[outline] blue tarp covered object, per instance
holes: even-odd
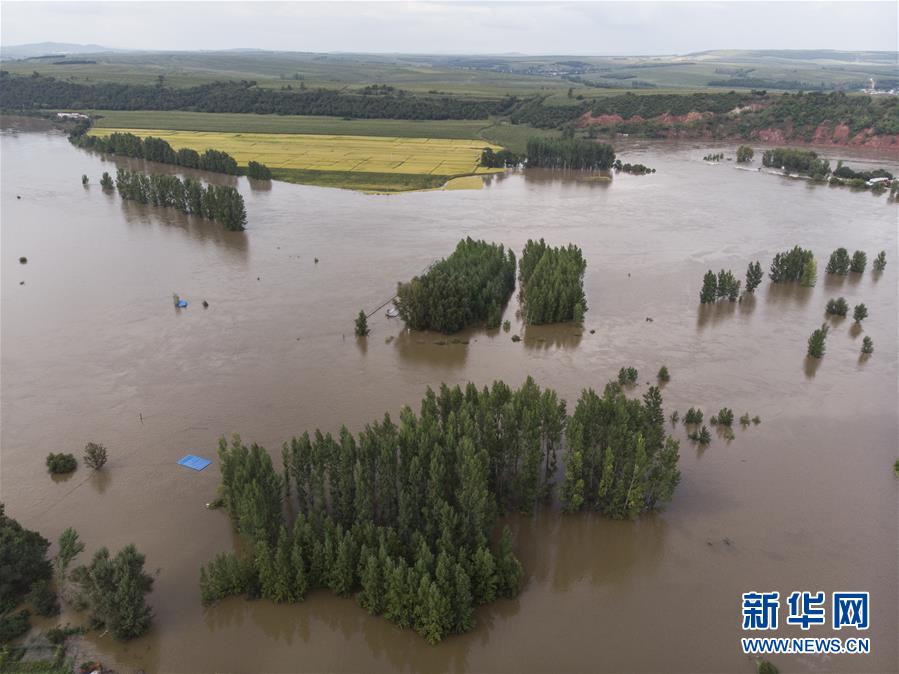
[[[188,302],[182,299],[178,301],[177,306],[177,307],[181,308],[185,308],[188,306]]]
[[[192,469],[197,471],[201,471],[211,464],[211,460],[205,459],[201,457],[190,454],[188,454],[178,461],[178,464]]]

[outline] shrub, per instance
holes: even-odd
[[[666,382],[670,381],[670,375],[667,367],[663,365],[660,369],[657,376],[660,382]]]
[[[779,674],[779,669],[770,662],[766,660],[759,660],[757,663],[757,674]]]
[[[817,279],[817,264],[814,258],[809,258],[804,264],[800,280],[800,285],[807,287],[811,287],[815,286]]]
[[[751,161],[754,155],[754,152],[751,146],[746,145],[742,145],[738,147],[736,154],[736,161],[739,163],[745,163]]]
[[[776,254],[770,268],[769,276],[773,283],[791,282],[800,281],[802,277],[805,267],[809,260],[813,260],[813,254],[811,250],[803,249],[797,245],[791,250]]]
[[[85,445],[83,461],[86,465],[94,470],[98,470],[102,468],[107,461],[107,449],[101,444],[90,442]]]
[[[689,439],[701,445],[708,445],[711,441],[711,434],[709,430],[706,426],[702,426],[700,430],[692,432],[688,435]]]
[[[826,313],[829,315],[846,316],[848,309],[848,304],[842,296],[838,298],[831,298],[826,305]]]
[[[697,425],[702,423],[703,418],[703,414],[701,409],[690,407],[684,416],[684,421],[685,425]]]
[[[886,255],[885,251],[881,251],[876,257],[873,263],[873,267],[876,272],[881,272],[885,269],[886,265]]]
[[[865,252],[857,250],[853,254],[850,264],[850,271],[856,273],[863,273],[865,270],[867,261],[867,257]]]
[[[89,183],[89,179],[87,175],[83,173],[82,178],[82,183],[83,185],[87,185]]]
[[[672,425],[676,425],[678,422],[679,418],[679,414],[677,410],[675,410],[670,416],[670,420]]]
[[[63,474],[70,473],[76,470],[77,466],[77,461],[73,455],[69,453],[50,453],[46,459],[46,463],[48,470],[51,474]]]
[[[873,340],[868,336],[863,337],[863,345],[862,343],[861,353],[867,355],[873,353],[874,349],[873,344]]]
[[[848,251],[844,248],[837,248],[831,255],[825,271],[829,274],[846,275],[849,271],[851,263]]]
[[[41,580],[33,584],[29,595],[29,599],[38,614],[42,616],[52,616],[59,613],[60,607],[57,597],[57,595],[49,581],[45,580]]]
[[[717,416],[719,424],[728,427],[732,426],[734,418],[734,414],[732,409],[724,407],[719,412]]]
[[[759,425],[761,422],[760,416],[757,415],[753,416],[752,421],[753,425]]]
[[[503,323],[502,327],[504,332],[509,332],[511,327],[510,321],[506,319]]]
[[[855,322],[859,324],[863,320],[868,316],[868,312],[865,304],[861,303],[856,305],[854,309],[853,316]]]
[[[618,383],[622,386],[635,384],[638,378],[638,371],[632,367],[623,367],[619,370],[618,377]]]
[[[745,428],[749,426],[751,421],[749,413],[745,413],[745,414],[741,416],[739,421],[740,421],[741,426]]]

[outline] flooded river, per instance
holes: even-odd
[[[150,599],[156,618],[150,634],[125,646],[91,633],[80,647],[124,672],[455,671],[500,672],[753,672],[754,661],[740,652],[742,591],[867,590],[872,593],[869,631],[872,647],[870,656],[771,656],[782,671],[891,672],[897,669],[897,489],[892,467],[897,454],[897,206],[883,197],[702,162],[710,147],[634,145],[623,157],[658,169],[654,175],[593,182],[539,172],[497,176],[481,190],[379,196],[277,183],[263,189],[225,176],[245,195],[250,227],[240,234],[172,212],[123,202],[99,189],[100,173],[124,165],[72,147],[60,133],[3,131],[2,138],[2,496],[10,515],[54,541],[66,526],[76,527],[88,549],[136,544],[157,580]],[[641,394],[664,363],[673,377],[663,390],[666,413],[696,405],[711,414],[723,405],[761,417],[762,423],[698,450],[680,428],[682,481],[668,509],[634,523],[545,511],[529,518],[510,517],[528,579],[520,597],[478,610],[476,630],[434,646],[323,591],[292,607],[234,599],[205,610],[199,602],[199,566],[235,543],[226,513],[206,510],[219,480],[217,464],[198,474],[174,463],[187,452],[214,458],[217,438],[235,432],[278,453],[282,442],[308,428],[359,430],[366,422],[419,401],[427,386],[504,379],[517,386],[529,373],[573,404],[583,386],[600,388],[626,364],[639,368]],[[570,326],[524,329],[509,305],[512,332],[471,330],[456,345],[429,334],[409,334],[378,310],[367,341],[353,338],[353,318],[391,298],[397,281],[415,275],[466,235],[504,243],[518,252],[530,237],[580,245],[588,262],[585,286],[589,307],[583,332]],[[742,279],[750,259],[767,268],[774,254],[798,244],[813,249],[820,265],[816,288],[773,287],[766,278],[754,299],[700,310],[697,296],[706,269],[730,268]],[[824,359],[812,366],[805,359],[807,337],[823,320],[826,300],[839,294],[870,309],[861,334],[846,320],[833,322]],[[111,457],[103,473],[91,476],[83,465],[69,479],[51,480],[43,463],[48,452],[80,451],[88,440],[107,445]],[[868,252],[869,270],[834,282],[823,273],[828,255],[839,245]],[[887,271],[875,278],[869,263],[881,249],[887,250]],[[873,338],[876,351],[867,362],[858,358],[863,335]],[[173,308],[173,291],[190,303],[186,311]],[[894,170],[898,161],[867,157]],[[811,637],[837,634],[813,627]],[[775,636],[803,634],[789,627]]]

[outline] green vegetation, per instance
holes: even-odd
[[[528,167],[542,167],[556,169],[573,169],[602,170],[611,168],[615,160],[615,154],[611,145],[598,143],[593,141],[572,138],[552,139],[536,137],[528,140],[526,153]]]
[[[709,162],[716,162],[720,161],[724,159],[724,153],[714,153],[712,154],[708,154],[703,157],[703,160]]]
[[[3,571],[0,575],[0,615],[14,608],[31,590],[34,584],[51,578],[52,568],[45,555],[51,543],[38,533],[24,528],[15,520],[6,515],[4,503],[0,503],[0,567]]]
[[[759,659],[757,662],[757,674],[779,674],[778,668],[770,662],[766,660]]]
[[[618,518],[634,518],[669,501],[680,478],[677,462],[679,457],[677,441],[665,434],[661,395],[657,387],[651,387],[643,397],[642,401],[627,399],[616,385],[610,383],[601,398],[591,389],[583,391],[569,423],[565,438],[569,448],[565,458],[565,474],[561,497],[563,510],[568,513],[592,508],[607,516]]]
[[[204,604],[239,593],[282,602],[300,602],[314,588],[328,588],[340,596],[353,596],[370,615],[382,615],[399,627],[415,629],[430,644],[474,626],[474,606],[517,595],[523,581],[523,569],[514,554],[512,532],[505,528],[495,548],[490,544],[499,513],[509,510],[530,512],[552,496],[557,454],[566,424],[565,405],[552,390],[541,390],[530,378],[516,391],[499,381],[479,391],[474,385],[427,392],[418,415],[404,408],[398,426],[387,416],[353,436],[343,427],[338,437],[308,432],[283,446],[285,476],[278,476],[266,451],[257,445],[247,447],[236,436],[230,445],[220,440],[221,495],[236,530],[255,542],[249,551],[219,555],[200,571],[200,586]],[[641,400],[629,400],[611,384],[602,398],[588,390],[583,393],[565,431],[568,446],[561,500],[567,513],[590,507],[615,518],[636,517],[669,501],[679,480],[677,442],[664,434],[660,393],[653,387]],[[285,497],[297,518],[289,525],[283,517]]]
[[[864,251],[857,250],[853,253],[850,264],[849,270],[854,273],[863,273],[865,270],[867,262],[867,257]]]
[[[754,263],[750,262],[747,269],[745,283],[746,292],[751,293],[758,287],[763,279],[763,273],[759,260]]]
[[[863,185],[867,181],[877,178],[894,178],[893,174],[883,169],[877,169],[866,171],[856,171],[847,166],[843,165],[842,161],[839,161],[837,166],[832,175],[845,181],[855,181],[859,182]]]
[[[587,308],[583,285],[586,263],[580,248],[571,243],[565,247],[549,247],[542,238],[538,241],[528,240],[524,247],[519,267],[523,308],[525,321],[530,324],[543,324],[573,321],[580,323]]]
[[[749,162],[753,159],[754,155],[754,151],[752,147],[747,145],[740,145],[737,150],[736,155],[736,161],[739,163],[745,163]]]
[[[355,335],[358,337],[365,337],[370,333],[365,312],[361,308],[355,320]]]
[[[227,229],[233,231],[242,231],[246,224],[246,214],[243,198],[234,187],[210,184],[205,186],[198,181],[188,178],[181,180],[176,176],[161,174],[145,174],[120,168],[117,172],[116,187],[122,198],[161,207],[172,207],[184,213],[195,215],[219,222]]]
[[[724,407],[719,412],[716,416],[717,420],[717,424],[727,427],[731,427],[733,423],[734,419],[734,414],[732,409]]]
[[[684,424],[689,426],[690,425],[697,425],[702,423],[703,417],[703,413],[701,409],[690,407],[684,416]]]
[[[847,249],[841,247],[834,251],[831,255],[826,268],[827,274],[847,275],[849,271],[851,263]]]
[[[688,438],[692,441],[704,446],[711,444],[711,434],[708,428],[704,425],[699,429],[688,434]]]
[[[855,323],[860,324],[868,315],[868,311],[866,305],[861,303],[854,307],[853,318]]]
[[[114,182],[112,178],[108,172],[103,172],[100,182],[102,189],[109,191],[114,189]]]
[[[66,474],[75,471],[77,467],[77,459],[70,453],[50,453],[46,459],[46,465],[50,474]]]
[[[514,253],[500,245],[466,238],[460,241],[452,255],[432,265],[426,273],[407,282],[398,284],[396,304],[401,317],[409,327],[415,330],[434,330],[449,334],[482,320],[498,326],[501,319],[502,306],[507,302],[514,288],[516,263]]]
[[[829,172],[829,161],[819,158],[815,151],[791,148],[774,148],[764,152],[762,158],[763,165],[767,167],[780,168],[787,171],[792,171],[808,175],[817,178],[824,178]]]
[[[58,614],[60,609],[60,605],[56,593],[49,580],[38,580],[32,586],[28,598],[37,613],[42,616],[48,617]]]
[[[739,298],[741,282],[735,277],[731,271],[726,271],[722,269],[717,276],[710,269],[705,275],[703,279],[703,284],[700,293],[700,300],[701,304],[713,303],[720,299],[726,298],[733,303]],[[751,279],[755,279],[755,271],[751,264],[747,274],[747,283],[750,279],[750,271],[753,275]]]
[[[256,161],[251,160],[248,163],[246,174],[249,178],[261,180],[271,180],[272,176],[271,170],[266,166]]]
[[[864,336],[861,351],[862,354],[869,354],[873,353],[874,349],[873,344],[873,340],[868,336]]]
[[[807,259],[804,265],[800,279],[800,284],[805,287],[812,287],[816,285],[817,279],[817,265],[816,261],[813,257],[808,259]]]
[[[769,277],[773,283],[780,283],[801,281],[807,265],[814,257],[812,251],[803,249],[796,245],[792,250],[776,254],[769,271]]]
[[[886,266],[886,253],[882,249],[875,258],[873,264],[873,268],[875,272],[883,272]]]
[[[638,370],[635,368],[629,366],[620,368],[618,375],[618,383],[622,386],[632,386],[638,381]]]
[[[663,365],[660,369],[657,375],[658,380],[663,383],[666,383],[670,381],[670,375],[667,367]]]
[[[620,159],[615,159],[613,166],[616,171],[622,171],[625,173],[635,175],[644,175],[657,172],[656,170],[640,163],[634,164],[626,163],[622,163]]]
[[[744,429],[748,427],[751,423],[751,419],[749,413],[745,413],[740,417],[739,421],[741,425]]]
[[[479,165],[483,167],[498,168],[514,167],[521,163],[522,158],[516,154],[506,149],[503,149],[495,152],[492,148],[485,148],[482,152]]]
[[[86,465],[94,470],[99,470],[107,463],[107,450],[103,445],[91,442],[85,446],[83,459]]]
[[[82,185],[86,185],[89,183],[89,179],[87,175],[85,174],[83,174],[81,179]]]
[[[825,343],[829,327],[825,322],[821,327],[813,332],[808,341],[808,356],[814,358],[818,359],[822,358],[825,352]]]
[[[138,552],[133,545],[127,545],[115,557],[111,557],[107,548],[103,547],[96,552],[90,564],[80,566],[73,571],[71,578],[79,586],[80,598],[89,610],[93,627],[105,628],[118,640],[128,640],[142,635],[149,629],[152,619],[152,611],[145,601],[145,596],[152,589],[153,579],[143,571],[145,557]]]
[[[848,311],[848,304],[843,296],[838,298],[831,298],[826,305],[826,314],[845,317]]]

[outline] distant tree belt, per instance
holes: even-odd
[[[469,238],[460,241],[452,255],[436,263],[423,276],[416,276],[408,282],[398,284],[396,304],[401,317],[410,328],[417,330],[432,330],[452,334],[473,323],[487,321],[489,327],[499,327],[502,309],[514,290],[516,262],[514,253],[510,250],[506,251],[502,245]]]
[[[669,502],[680,479],[678,442],[666,434],[660,389],[651,386],[642,399],[626,399],[618,383],[610,383],[601,397],[589,388],[582,393],[572,417],[567,419],[565,402],[551,389],[542,389],[529,377],[517,391],[500,381],[480,390],[474,385],[426,391],[418,414],[404,407],[396,424],[387,414],[354,436],[343,426],[338,436],[305,433],[282,446],[282,475],[262,446],[245,446],[237,435],[230,444],[220,440],[221,500],[236,530],[249,543],[239,552],[221,553],[200,570],[200,591],[204,605],[235,594],[281,602],[300,602],[316,588],[328,588],[340,596],[353,596],[370,615],[381,615],[400,627],[414,629],[430,644],[475,627],[474,607],[519,594],[525,573],[514,552],[512,532],[507,526],[495,544],[498,515],[508,512],[533,512],[539,503],[552,501],[558,454],[566,446],[562,507],[567,513],[590,509],[612,518],[635,518]]]
[[[614,125],[620,131],[652,135],[658,131],[658,117],[662,115],[685,115],[691,112],[711,113],[708,118],[691,123],[697,129],[750,137],[754,131],[767,128],[783,128],[788,124],[804,138],[811,139],[820,124],[846,123],[853,134],[870,127],[879,135],[899,134],[899,96],[850,96],[843,92],[822,93],[768,94],[765,90],[746,92],[699,93],[691,94],[642,94],[626,93],[622,95],[601,97],[591,103],[586,101],[577,105],[557,106],[545,105],[543,96],[520,102],[511,113],[513,123],[529,124],[541,128],[557,128],[570,125],[587,112],[593,115],[618,115],[625,120]],[[742,109],[739,115],[730,114],[736,109]]]
[[[205,185],[189,178],[182,180],[175,176],[160,174],[145,174],[124,169],[118,169],[115,186],[122,198],[156,206],[174,208],[184,213],[191,214],[219,222],[232,232],[244,230],[247,220],[243,198],[237,190],[229,186]]]
[[[32,77],[12,75],[7,72],[0,73],[0,94],[5,109],[36,109],[51,108],[129,110],[164,110],[295,115],[316,115],[361,118],[423,119],[486,119],[489,115],[507,113],[518,101],[513,97],[485,101],[465,100],[442,96],[415,96],[402,91],[380,95],[353,94],[321,89],[315,90],[288,91],[260,88],[253,81],[213,83],[189,88],[170,88],[155,86],[102,83],[92,85],[78,84],[42,76]]]
[[[570,138],[535,138],[528,139],[526,153],[528,167],[542,167],[558,169],[609,169],[615,161],[615,154],[611,145],[589,140]]]
[[[133,134],[116,132],[106,136],[93,136],[86,133],[88,125],[82,124],[68,136],[70,141],[77,146],[106,153],[139,158],[162,163],[233,175],[240,175],[242,171],[233,157],[226,152],[210,149],[201,154],[195,150],[188,148],[182,148],[176,151],[165,140],[150,136],[143,139]],[[250,178],[271,179],[271,172],[265,165],[251,160],[245,172]]]
[[[581,320],[586,309],[586,302],[583,286],[583,279],[586,268],[586,262],[580,248],[572,244],[565,247],[549,247],[542,238],[538,241],[528,240],[523,250],[519,268],[522,291],[522,299],[525,321],[530,324],[542,324]]]

